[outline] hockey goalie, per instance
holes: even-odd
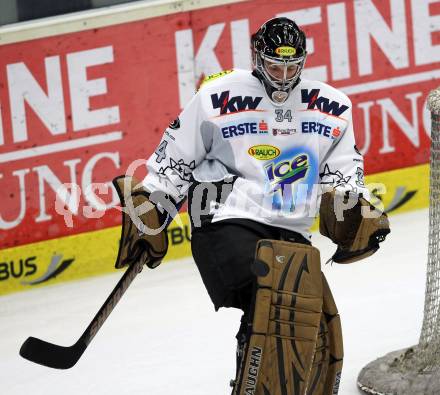
[[[119,179],[119,189],[129,180],[129,195],[134,199],[134,212],[140,207],[147,207],[137,224],[126,215],[117,267],[128,265],[140,257],[151,267],[157,266],[166,252],[167,244],[165,228],[181,204],[187,199],[192,228],[192,253],[208,294],[217,310],[222,307],[242,309],[243,314],[237,335],[236,376],[231,382],[233,395],[329,395],[338,393],[343,361],[343,345],[340,318],[328,284],[321,270],[320,252],[311,245],[310,227],[319,213],[321,232],[337,245],[332,261],[343,264],[354,262],[372,255],[390,231],[387,216],[369,204],[369,194],[363,180],[363,158],[356,146],[353,129],[351,101],[345,94],[326,84],[300,77],[307,57],[305,34],[295,22],[286,18],[275,18],[264,23],[251,39],[253,70],[229,70],[207,77],[196,94],[165,132],[159,145],[147,162],[148,175],[140,184],[133,180]]]

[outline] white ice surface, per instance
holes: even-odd
[[[18,351],[23,341],[30,335],[61,345],[70,345],[76,341],[118,280],[120,273],[91,279],[52,286],[0,297],[0,395],[76,395],[80,394],[101,395],[230,395],[228,383],[235,373],[235,334],[238,328],[240,312],[232,309],[223,309],[215,314],[192,259],[164,265],[155,270],[144,270],[135,280],[76,366],[67,371],[57,371],[31,363],[19,357]],[[367,260],[350,265],[328,265],[323,268],[331,287],[341,315],[344,334],[345,358],[340,395],[359,395],[356,385],[357,374],[366,363],[388,352],[417,343],[422,321],[427,254],[428,210],[423,210],[391,217],[392,232],[377,254]],[[333,253],[334,246],[316,233],[313,238],[314,245],[320,248],[323,262]]]

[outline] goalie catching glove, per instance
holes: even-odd
[[[390,232],[389,223],[387,215],[373,206],[365,199],[362,196],[350,195],[345,192],[333,189],[332,191],[324,193],[322,197],[320,209],[320,233],[329,238],[338,246],[336,251],[331,259],[337,263],[351,263],[360,260],[369,256],[376,252],[379,248],[379,243],[385,240],[386,235]],[[357,199],[354,205],[350,204],[350,199]]]
[[[115,265],[116,269],[135,263],[140,259],[150,268],[155,268],[160,264],[168,249],[168,239],[166,229],[167,219],[170,215],[178,212],[173,203],[163,194],[159,193],[151,194],[133,177],[121,176],[114,179],[113,183],[118,193],[121,202],[122,212],[122,228],[118,256]],[[157,208],[162,207],[162,212]]]

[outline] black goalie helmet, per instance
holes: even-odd
[[[303,69],[307,53],[306,50],[306,38],[304,32],[298,27],[294,21],[284,17],[271,19],[263,24],[257,32],[252,36],[251,41],[254,67],[259,78],[262,82],[270,99],[276,104],[281,104],[286,101],[291,91],[296,84]]]

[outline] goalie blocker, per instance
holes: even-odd
[[[115,267],[120,268],[131,265],[140,260],[150,268],[155,268],[160,264],[168,249],[168,242],[167,233],[165,229],[169,215],[177,212],[175,205],[170,201],[168,196],[159,192],[149,193],[136,178],[127,176],[121,176],[114,179],[113,183],[121,201],[122,219],[122,225],[120,243],[117,257]],[[165,209],[160,212],[158,206]]]
[[[321,271],[319,251],[314,247],[302,244],[272,240],[261,240],[258,244],[253,270],[257,278],[251,320],[243,355],[234,386],[233,395],[318,395],[337,394],[342,366],[343,352],[341,327],[338,313],[328,285]]]

